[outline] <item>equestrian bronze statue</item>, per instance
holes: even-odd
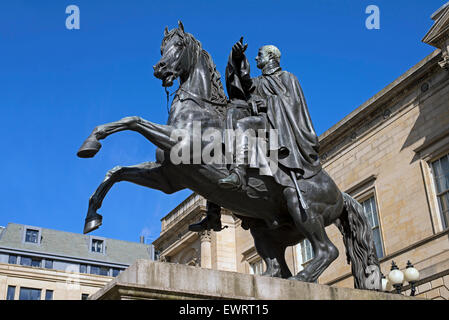
[[[92,232],[102,224],[102,216],[97,213],[106,194],[116,182],[128,181],[170,194],[188,188],[208,200],[208,220],[190,227],[195,231],[206,229],[220,230],[222,225],[209,219],[218,218],[221,207],[231,210],[242,222],[242,227],[251,231],[257,251],[268,267],[263,275],[286,278],[313,283],[340,254],[326,234],[325,227],[334,223],[342,233],[348,260],[351,264],[355,288],[377,290],[381,288],[380,268],[374,245],[372,232],[361,205],[347,194],[341,192],[319,163],[318,140],[314,131],[300,85],[295,76],[281,69],[279,63],[280,51],[271,45],[259,49],[258,65],[262,70],[262,76],[252,79],[249,74],[249,64],[244,54],[246,47],[241,40],[233,47],[226,72],[226,81],[229,99],[225,95],[219,74],[210,55],[192,35],[185,31],[181,22],[178,28],[165,31],[161,46],[161,58],[154,68],[154,75],[161,80],[164,87],[170,87],[177,78],[180,85],[174,96],[166,125],[156,124],[136,116],[97,126],[79,149],[78,157],[92,158],[102,146],[99,141],[116,132],[130,130],[138,132],[158,147],[155,162],[148,162],[128,167],[115,167],[110,171],[90,199],[83,233]],[[277,168],[263,172],[256,166],[247,164],[249,149],[247,141],[236,138],[234,157],[244,159],[242,164],[215,150],[210,154],[222,161],[206,161],[195,153],[195,144],[205,150],[211,146],[210,132],[218,132],[213,141],[226,145],[227,132],[237,129],[277,130]],[[293,277],[284,258],[286,248],[306,239],[310,240],[315,258]],[[175,150],[184,150],[183,161],[174,160]],[[272,136],[256,137],[272,144]],[[181,141],[178,132],[184,132]]]

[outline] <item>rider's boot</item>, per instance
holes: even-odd
[[[231,174],[226,177],[219,180],[218,183],[219,186],[224,189],[238,189],[242,190],[246,184],[246,172],[248,160],[248,137],[244,135],[237,139],[236,148],[236,159],[237,165],[231,170]]]
[[[231,174],[226,177],[222,179],[220,179],[218,183],[221,188],[226,189],[242,189],[243,186],[246,180],[246,165],[238,165],[238,166],[233,169],[232,168]]]
[[[211,202],[207,201],[207,214],[205,218],[199,222],[194,224],[189,225],[188,230],[195,232],[200,232],[208,230],[220,231],[222,230],[221,217],[221,207]]]

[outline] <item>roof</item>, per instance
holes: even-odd
[[[7,227],[3,231],[0,238],[0,249],[6,249],[21,250],[29,252],[86,260],[92,260],[100,262],[130,265],[137,259],[151,259],[151,245],[139,243],[92,236],[37,227],[27,226],[21,224],[9,223]],[[27,243],[23,241],[25,228],[33,228],[41,231],[41,242],[39,245],[32,243]],[[104,254],[100,253],[90,252],[91,238],[104,240],[106,250]]]

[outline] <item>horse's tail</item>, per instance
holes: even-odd
[[[348,264],[351,263],[351,267],[354,278],[354,287],[358,289],[381,290],[381,276],[380,267],[374,244],[372,230],[365,216],[363,207],[354,199],[346,193],[342,193],[344,200],[344,208],[339,220],[341,222],[336,224],[343,236],[343,240],[345,245]]]

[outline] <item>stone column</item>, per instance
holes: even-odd
[[[211,231],[204,231],[200,233],[201,247],[201,267],[204,268],[211,268],[212,266],[212,262],[211,241]]]

